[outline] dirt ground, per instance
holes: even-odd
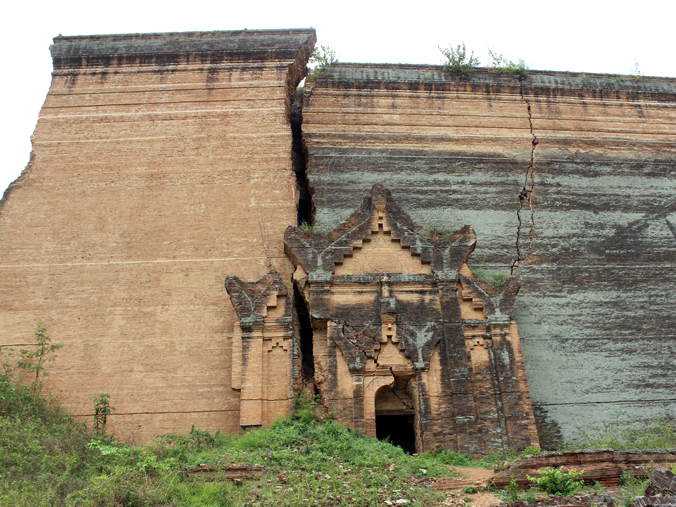
[[[447,496],[446,500],[440,505],[444,507],[451,506],[461,507],[469,504],[473,507],[485,507],[502,502],[499,498],[491,492],[485,491],[486,486],[496,472],[482,468],[454,467],[453,468],[464,475],[461,477],[445,480],[439,480],[431,485],[436,489],[445,492]],[[474,487],[480,491],[474,494],[470,494],[463,492],[466,487]]]

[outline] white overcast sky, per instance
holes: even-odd
[[[437,47],[465,43],[483,63],[487,62],[487,49],[491,47],[511,59],[523,58],[533,69],[546,70],[629,74],[637,61],[643,75],[676,77],[676,2],[672,0],[644,0],[637,2],[580,0],[558,1],[496,0],[395,1],[344,0],[329,2],[318,0],[233,1],[169,0],[158,2],[119,0],[106,1],[35,0],[7,2],[3,8],[0,34],[3,52],[0,89],[4,104],[2,119],[2,161],[0,167],[0,193],[19,176],[29,159],[31,136],[50,84],[52,66],[48,48],[53,36],[119,33],[315,27],[319,43],[333,46],[342,62],[406,63],[439,64],[442,58]]]

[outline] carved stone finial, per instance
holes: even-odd
[[[253,319],[261,319],[266,316],[268,303],[272,297],[283,296],[288,296],[288,290],[281,277],[277,271],[273,269],[255,282],[246,282],[233,275],[227,275],[225,283],[225,287],[230,297],[232,303],[241,321],[245,321]],[[291,317],[292,303],[291,298],[285,297],[285,303],[284,316]]]

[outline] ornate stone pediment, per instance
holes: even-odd
[[[448,235],[444,235],[426,231],[414,223],[408,214],[403,211],[392,197],[391,193],[379,184],[374,184],[370,192],[366,195],[362,204],[342,225],[324,235],[320,233],[306,233],[295,227],[289,227],[285,234],[285,250],[296,266],[301,265],[310,278],[318,281],[330,279],[336,272],[336,266],[347,262],[346,258],[359,256],[366,242],[383,240],[379,235],[387,236],[390,242],[396,243],[400,249],[405,249],[413,256],[419,257],[421,264],[429,265],[431,272],[441,279],[454,280],[461,263],[466,262],[476,243],[476,236],[471,226],[466,226]],[[381,274],[383,270],[365,270],[363,274]]]

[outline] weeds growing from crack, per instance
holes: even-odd
[[[502,286],[509,280],[509,275],[501,273],[494,272],[484,268],[485,258],[484,258],[479,266],[468,266],[471,273],[478,279],[480,279],[497,288]]]
[[[325,236],[331,231],[327,229],[322,229],[315,225],[311,225],[306,222],[302,222],[299,228],[305,234],[311,236]]]

